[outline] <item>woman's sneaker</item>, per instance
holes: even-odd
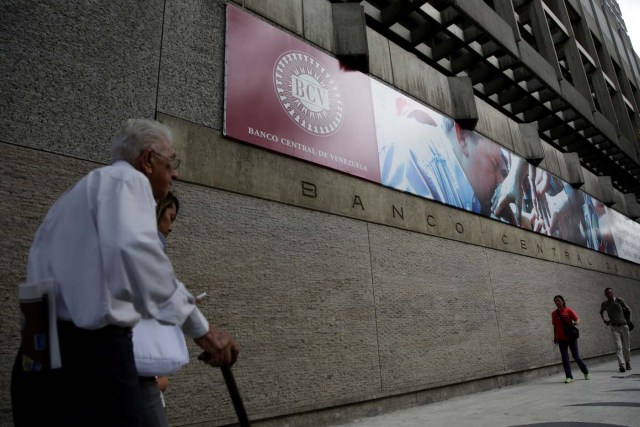
[[[567,384],[572,383],[573,381],[573,379],[571,378],[566,378],[564,382]]]
[[[586,380],[590,380],[591,379],[591,375],[592,374],[588,373],[584,375],[584,379]]]

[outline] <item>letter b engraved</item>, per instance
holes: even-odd
[[[302,192],[303,196],[304,196],[312,198],[317,198],[317,188],[315,184],[309,182],[303,181],[301,181],[302,187]]]

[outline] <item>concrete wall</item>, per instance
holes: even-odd
[[[115,1],[104,4],[77,0],[64,3],[39,1],[0,5],[0,34],[6,59],[0,67],[0,158],[0,225],[6,232],[0,244],[0,291],[3,298],[0,359],[0,425],[11,425],[9,393],[10,371],[18,344],[17,284],[24,279],[27,253],[34,232],[56,197],[88,171],[108,161],[109,139],[127,117],[157,117],[174,129],[178,156],[184,160],[177,189],[183,206],[168,247],[178,275],[194,292],[209,292],[202,311],[219,326],[232,331],[243,351],[234,372],[251,418],[275,425],[305,425],[326,423],[348,417],[352,406],[373,412],[404,395],[407,405],[501,384],[493,379],[558,369],[559,356],[551,341],[550,315],[555,294],[561,293],[583,318],[581,349],[586,358],[611,353],[610,336],[597,315],[603,288],[610,285],[634,307],[640,308],[640,268],[636,265],[382,187],[222,137],[224,42],[224,1]],[[196,362],[198,350],[190,343],[192,363],[173,377],[166,400],[172,425],[233,423],[234,415],[220,373]],[[302,11],[307,1],[277,1],[284,9],[264,9],[285,28],[323,40],[317,28],[324,9]],[[392,71],[402,89],[427,88],[413,96],[439,102],[445,95],[415,79],[399,66],[413,61],[383,40],[368,38],[390,56],[377,72],[386,77]],[[511,141],[510,126],[486,130],[499,142]],[[300,182],[312,182],[318,190],[315,199],[303,195]],[[246,7],[264,7],[260,1],[245,1]],[[490,117],[489,106],[482,105],[483,117]],[[433,105],[444,111],[451,106]],[[353,204],[356,195],[363,206]]]

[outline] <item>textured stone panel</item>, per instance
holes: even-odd
[[[394,80],[396,87],[410,94],[414,97],[424,102],[428,105],[436,109],[444,112],[451,116],[451,99],[447,77],[441,74],[429,66],[412,54],[395,44],[390,42],[390,50]]]
[[[212,323],[231,331],[243,351],[234,372],[251,417],[270,416],[361,400],[380,391],[380,382],[368,238],[366,223],[185,183],[176,183],[181,209],[170,238],[168,251],[179,278],[195,293],[206,291],[209,295],[201,307]],[[27,252],[34,234],[46,212],[60,194],[97,164],[0,143],[2,183],[0,187],[2,224],[8,233],[2,244],[0,289],[5,297],[0,336],[4,345],[0,353],[1,384],[0,419],[10,419],[9,377],[18,342],[17,284],[24,279]],[[172,378],[167,400],[169,415],[173,424],[210,421],[233,422],[234,415],[218,370],[209,369],[194,359],[200,352],[190,342],[191,364]]]
[[[222,129],[223,117],[224,85],[225,2],[221,0],[168,0],[166,4],[162,48],[162,59],[160,67],[160,79],[158,89],[158,111],[217,129]]]
[[[76,0],[66,2],[34,1],[3,2],[0,11],[1,20],[0,35],[3,59],[0,63],[0,135],[2,141],[102,162],[109,161],[108,149],[111,137],[127,118],[134,117],[152,118],[155,114],[156,94],[164,2],[159,0],[140,2],[117,0],[106,2],[91,2]]]
[[[302,0],[244,0],[244,6],[249,9],[266,18],[273,21],[279,25],[292,31],[299,35],[303,35],[303,25]]]
[[[493,375],[503,371],[499,345],[499,338],[485,249],[444,239],[412,233],[382,226],[370,225],[370,241],[376,304],[382,383],[383,391],[418,389]]]
[[[638,280],[627,279],[604,273],[587,271],[574,267],[562,265],[556,266],[559,289],[559,293],[565,297],[567,304],[573,308],[581,318],[579,343],[581,353],[587,357],[610,353],[614,351],[610,328],[603,324],[599,314],[600,304],[605,300],[604,291],[605,287],[611,287],[616,295],[624,299],[636,314],[640,308],[640,289]],[[638,344],[637,334],[631,333],[632,347]],[[615,369],[615,361],[611,366]]]
[[[0,324],[0,340],[3,344],[0,350],[0,425],[11,425],[11,415],[9,391],[11,370],[19,344],[19,316],[17,296],[18,284],[25,280],[28,251],[35,233],[49,208],[62,193],[90,170],[96,167],[96,164],[0,143],[0,156],[3,160],[0,164],[0,225],[6,234],[0,243],[0,250],[3,255],[0,259],[0,293],[3,297],[2,314],[3,320]]]
[[[233,371],[250,414],[257,417],[282,414],[358,400],[379,392],[380,384],[367,225],[362,222],[189,184],[178,184],[178,191],[181,201],[181,211],[169,241],[169,252],[179,277],[195,292],[205,291],[210,295],[202,305],[205,315],[215,323],[232,332],[243,352]],[[216,377],[212,379],[201,378],[205,368],[193,363],[180,379],[181,390],[169,404],[169,411],[175,424],[211,420],[206,408],[215,408],[215,418],[231,415],[229,403],[212,398],[212,393],[226,393]]]
[[[326,0],[303,0],[303,22],[304,38],[329,51],[333,51],[334,42],[334,38],[332,22],[332,10],[331,3]]]
[[[518,371],[559,362],[559,355],[553,344],[553,331],[551,327],[551,312],[554,308],[553,298],[558,292],[554,263],[492,250],[487,250],[493,294],[497,311],[500,334],[499,339],[506,371]]]
[[[389,41],[383,36],[367,27],[367,37],[369,56],[369,70],[371,74],[391,84],[394,84],[389,45]]]

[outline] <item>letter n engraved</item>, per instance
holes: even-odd
[[[392,210],[393,216],[395,219],[397,213],[400,218],[404,220],[404,218],[403,207],[400,208],[400,210],[399,212],[395,206],[396,205],[392,205]]]
[[[309,197],[312,198],[317,198],[317,187],[312,183],[304,181],[301,181],[302,185],[302,192],[303,196]]]

